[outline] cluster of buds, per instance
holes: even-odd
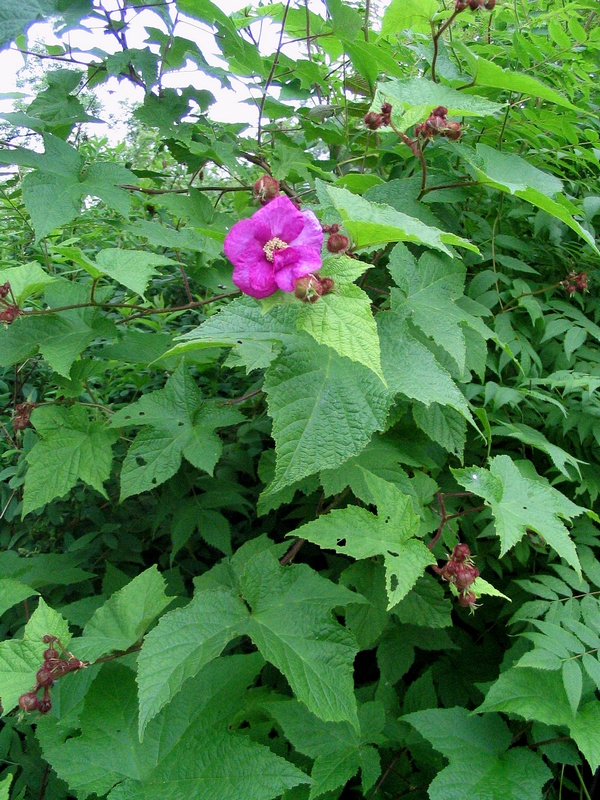
[[[25,429],[29,424],[31,414],[36,404],[29,402],[22,402],[24,403],[17,404],[14,409],[13,424],[14,431],[20,431]]]
[[[326,295],[332,292],[334,288],[334,280],[326,277],[322,278],[317,274],[310,274],[296,280],[295,285],[294,293],[296,297],[304,302],[314,303],[322,296]]]
[[[333,254],[340,253],[344,253],[349,248],[350,244],[349,238],[343,234],[339,233],[339,225],[335,223],[331,225],[322,225],[323,232],[329,234],[326,243],[326,247],[329,252]]]
[[[476,596],[470,589],[472,583],[480,574],[472,559],[468,545],[460,543],[455,546],[444,567],[433,566],[433,570],[445,580],[452,584],[458,592],[458,602],[461,607],[469,608],[473,612],[476,607]]]
[[[50,646],[43,653],[44,662],[36,674],[36,684],[30,691],[23,694],[19,697],[18,703],[21,709],[26,712],[38,711],[43,714],[48,713],[52,707],[50,692],[55,680],[67,674],[89,666],[89,662],[78,659],[65,649],[56,636],[48,634],[43,637],[43,642]],[[62,657],[56,649],[55,644],[62,650]],[[42,697],[37,695],[42,690]]]
[[[280,195],[280,186],[278,181],[270,175],[265,174],[253,184],[253,195],[255,200],[264,206],[269,202]]]
[[[380,113],[372,111],[367,113],[364,118],[364,122],[367,128],[371,130],[376,130],[383,126],[389,126],[391,122],[392,105],[387,102],[382,104]]]
[[[571,297],[578,292],[582,293],[588,291],[588,280],[587,273],[582,271],[578,273],[573,270],[568,273],[567,278],[560,282],[560,284],[565,290],[570,297]]]
[[[476,11],[482,8],[491,11],[495,8],[496,0],[456,0],[455,5],[455,12],[460,13],[468,8],[473,11]]]
[[[11,287],[10,283],[8,281],[0,285],[0,306],[2,309],[0,312],[0,321],[10,325],[22,312],[16,303]],[[11,302],[7,299],[9,295],[13,302]]]
[[[440,135],[454,141],[460,139],[462,132],[462,128],[459,122],[447,120],[448,109],[442,105],[434,108],[427,119],[422,123],[415,127],[415,135],[427,139],[433,139],[434,136]]]

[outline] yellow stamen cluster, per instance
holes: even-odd
[[[287,249],[288,244],[278,237],[275,237],[271,239],[264,245],[263,250],[265,254],[267,260],[272,263],[274,260],[274,252],[277,250]]]

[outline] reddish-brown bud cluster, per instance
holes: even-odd
[[[340,233],[335,232],[330,234],[326,243],[326,247],[329,252],[335,254],[344,252],[348,249],[350,242],[348,237]]]
[[[322,296],[326,295],[332,292],[334,288],[334,281],[330,278],[326,277],[322,278],[317,274],[310,274],[296,280],[294,293],[296,297],[304,302],[314,303]]]
[[[41,641],[51,646],[43,652],[44,662],[36,674],[36,684],[30,691],[21,695],[18,700],[19,707],[25,712],[38,711],[43,714],[48,713],[52,707],[50,695],[50,690],[56,679],[82,668],[89,666],[89,662],[78,659],[71,653],[67,651],[55,635],[46,634]],[[55,644],[61,649],[63,656],[55,649]],[[43,690],[41,698],[37,696],[40,690]]]
[[[338,233],[339,231],[339,225],[336,223],[334,223],[330,225],[322,225],[322,229],[324,233]]]
[[[262,205],[265,205],[280,194],[280,186],[278,181],[274,178],[265,174],[254,183],[253,188],[253,193],[254,199]]]
[[[15,302],[10,283],[8,281],[0,285],[0,306],[2,309],[0,312],[0,321],[10,325],[22,312]],[[10,302],[6,299],[10,296],[13,302]]]
[[[433,570],[445,580],[454,585],[459,594],[458,601],[462,607],[468,607],[473,611],[476,607],[476,596],[470,589],[471,584],[480,574],[472,559],[469,547],[463,543],[459,543],[454,548],[446,563],[442,567],[434,566]]]
[[[446,120],[448,109],[442,105],[434,108],[427,119],[422,123],[415,127],[415,136],[427,139],[433,139],[434,136],[440,135],[454,141],[460,139],[462,132],[462,128],[459,122]]]
[[[35,403],[26,402],[15,405],[13,420],[13,427],[15,431],[24,430],[29,424],[31,413],[35,406]]]
[[[582,293],[588,291],[588,280],[587,273],[582,271],[578,273],[573,270],[568,273],[567,278],[560,282],[560,284],[565,290],[569,296],[572,296],[578,292]]]
[[[380,113],[372,111],[367,113],[364,118],[365,125],[371,130],[376,130],[382,126],[389,126],[391,123],[391,118],[392,108],[391,104],[386,102],[382,104]]]
[[[455,12],[460,13],[468,8],[473,11],[476,11],[482,8],[491,11],[495,8],[496,0],[456,0],[455,5]]]

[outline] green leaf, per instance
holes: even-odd
[[[315,343],[306,335],[296,337],[282,355],[273,362],[266,373],[264,386],[273,423],[273,435],[276,445],[277,460],[275,476],[267,491],[271,493],[323,469],[334,468],[363,449],[375,431],[382,429],[391,398],[381,381],[371,370],[336,353],[332,349]]]
[[[553,444],[539,431],[522,423],[506,423],[500,420],[500,426],[492,429],[492,433],[510,436],[547,454],[556,468],[567,478],[571,481],[572,475],[566,468],[567,464],[573,467],[581,479],[579,464],[584,463],[563,449]]]
[[[84,17],[91,9],[90,0],[3,0],[2,7],[0,11],[0,47],[2,47],[27,30],[30,24],[37,20],[59,15],[65,15],[74,21]]]
[[[396,210],[390,206],[371,202],[345,189],[318,182],[321,188],[322,193],[327,195],[330,201],[339,213],[356,247],[363,247],[401,241],[407,241],[425,245],[450,255],[453,255],[446,245],[459,246],[478,253],[478,248],[469,241],[458,236],[424,224],[419,220]]]
[[[466,489],[484,498],[489,505],[495,520],[496,531],[501,543],[501,556],[505,553],[526,535],[528,529],[535,531],[580,574],[581,570],[575,547],[562,520],[569,520],[583,513],[584,509],[574,504],[531,470],[520,469],[506,454],[491,459],[489,471],[481,468],[471,468],[452,471],[457,481]],[[533,472],[534,478],[530,477],[529,472]]]
[[[13,778],[13,774],[7,774],[0,782],[0,800],[9,800],[10,796],[10,788]]]
[[[538,169],[516,154],[501,152],[483,144],[477,144],[475,152],[465,149],[460,152],[472,168],[474,174],[478,181],[493,188],[516,196],[523,199],[562,221],[580,236],[592,247],[597,250],[593,236],[576,221],[568,209],[579,210],[568,202],[562,193],[562,182],[556,177]]]
[[[82,406],[68,408],[56,406],[42,406],[34,410],[31,420],[41,437],[26,456],[29,467],[26,476],[23,503],[23,516],[56,498],[64,496],[80,479],[107,498],[103,483],[109,478],[112,461],[112,447],[116,438],[115,432],[107,429],[103,421],[92,421]]]
[[[428,437],[449,452],[455,454],[462,461],[466,438],[466,423],[464,418],[451,408],[432,403],[429,407],[418,403],[413,405],[413,417],[418,427],[426,433]]]
[[[348,721],[354,727],[358,726],[353,677],[353,664],[357,649],[354,637],[332,617],[331,609],[362,601],[360,596],[322,577],[306,565],[280,566],[272,552],[267,551],[257,555],[248,562],[240,583],[243,595],[253,611],[245,629],[265,659],[271,662],[285,675],[297,698],[322,720],[335,722]]]
[[[47,634],[56,635],[66,647],[70,639],[70,633],[66,622],[62,616],[52,609],[40,598],[38,606],[25,627],[22,639],[11,639],[0,642],[0,696],[4,714],[8,713],[16,706],[20,695],[30,690],[35,684],[35,676],[43,661],[43,652],[49,646],[42,641],[42,637]]]
[[[98,162],[85,169],[83,157],[71,146],[56,136],[44,134],[45,154],[40,154],[21,148],[0,153],[0,162],[21,164],[38,168],[24,176],[22,187],[25,205],[31,217],[38,241],[53,230],[72,221],[80,213],[83,200],[89,196],[98,197],[124,216],[129,213],[130,199],[127,190],[119,188],[119,184],[136,184],[136,176],[120,164],[109,162]]]
[[[510,92],[517,92],[541,98],[581,114],[581,108],[573,105],[570,101],[558,92],[538,79],[530,75],[505,69],[495,63],[475,54],[472,49],[459,43],[458,48],[460,53],[465,57],[468,68],[476,85],[504,89]]]
[[[438,0],[393,0],[386,8],[383,18],[381,32],[382,36],[396,33],[400,34],[407,29],[429,33],[431,29],[431,21],[438,10]]]
[[[311,774],[313,782],[309,796],[310,800],[345,785],[358,771],[362,765],[365,748],[364,742],[369,741],[362,731],[360,735],[349,723],[339,723],[323,722],[296,701],[269,703],[266,708],[282,728],[286,737],[299,752],[315,759]],[[375,776],[374,781],[380,775],[380,769]]]
[[[182,364],[178,368],[169,379],[164,388],[143,396],[139,401],[115,413],[110,421],[113,426],[147,426],[137,435],[129,449],[121,473],[121,499],[150,490],[172,477],[179,469],[183,456],[195,467],[211,474],[222,452],[222,443],[214,428],[237,424],[244,419],[238,410],[217,405],[214,401],[203,401],[200,391]]]
[[[581,700],[583,679],[581,666],[579,661],[573,658],[569,658],[563,662],[562,669],[562,676],[565,689],[573,715],[576,715]]]
[[[423,542],[415,538],[420,526],[420,520],[414,512],[411,498],[401,493],[394,485],[372,475],[366,475],[365,481],[372,495],[372,500],[378,507],[378,516],[374,515],[362,508],[352,506],[341,510],[335,510],[295,530],[294,535],[356,559],[372,558],[377,555],[383,555],[386,569],[386,587],[388,598],[388,609],[396,605],[409,591],[428,566],[437,562]]]
[[[16,300],[18,305],[22,305],[24,301],[31,296],[42,292],[47,285],[55,281],[56,277],[50,275],[41,268],[37,262],[30,262],[19,266],[1,270],[0,273],[0,283],[10,282],[12,292]]]
[[[503,672],[487,692],[485,700],[477,710],[484,712],[498,711],[517,714],[526,719],[534,719],[549,725],[567,726],[574,740],[590,764],[593,771],[600,765],[600,702],[596,699],[589,701],[581,707],[575,717],[566,693],[562,676],[559,671],[542,671],[538,669],[516,668]]]
[[[165,256],[147,252],[109,248],[100,251],[96,257],[95,264],[101,274],[107,275],[140,296],[144,295],[151,277],[157,272],[153,267],[165,265],[177,265],[177,262]]]
[[[187,606],[164,614],[155,628],[146,635],[138,660],[139,712],[139,735],[142,740],[149,723],[158,713],[180,690],[184,682],[197,674],[202,667],[217,657],[231,638],[242,633],[249,613],[242,600],[230,589],[199,592]]]
[[[324,344],[332,348],[341,355],[363,364],[384,381],[380,360],[380,348],[376,324],[371,311],[371,301],[367,294],[355,284],[347,284],[334,293],[322,297],[315,303],[306,303],[302,305],[298,318],[298,328],[307,332],[320,344]]]
[[[454,408],[467,420],[472,420],[467,401],[449,374],[439,363],[429,349],[408,333],[408,327],[402,316],[393,312],[382,312],[377,315],[380,335],[383,371],[390,391],[402,394],[427,406],[433,403]]]
[[[410,723],[450,761],[449,765],[440,771],[429,786],[430,800],[463,800],[466,796],[471,800],[530,800],[541,795],[542,786],[553,776],[541,756],[523,748],[509,748],[511,743],[510,731],[499,715],[473,716],[465,708],[431,709],[405,715],[402,720]]]
[[[99,657],[113,651],[124,651],[139,641],[150,625],[170,603],[171,599],[165,595],[165,582],[155,565],[140,574],[124,587],[112,595],[101,607],[97,609],[84,629],[82,638],[77,641],[78,658],[94,661]]]
[[[389,270],[398,288],[392,290],[392,310],[408,317],[421,331],[449,354],[457,364],[460,374],[464,372],[466,360],[466,341],[464,329],[470,327],[485,338],[494,335],[482,321],[461,306],[466,270],[462,263],[430,253],[423,254],[418,263],[405,246],[400,244],[395,247],[390,258]]]
[[[301,771],[264,747],[229,729],[247,687],[255,678],[263,663],[257,654],[218,659],[203,669],[196,680],[188,682],[185,693],[181,693],[148,727],[143,745],[138,738],[134,672],[118,664],[105,665],[86,697],[81,719],[81,730],[67,739],[54,718],[43,719],[38,729],[44,755],[72,791],[83,797],[93,793],[101,796],[110,791],[109,800],[163,800],[167,797],[200,800],[218,797],[222,800],[270,800],[292,786],[309,781]]]
[[[4,614],[7,610],[29,597],[38,594],[36,590],[18,581],[8,578],[2,578],[0,581],[0,615]]]
[[[397,128],[404,131],[413,125],[424,120],[434,108],[441,105],[447,108],[449,116],[490,116],[502,111],[502,105],[491,101],[481,96],[457,90],[421,77],[405,80],[391,80],[378,85],[371,109],[379,112],[382,103],[389,102],[392,106],[392,120]]]

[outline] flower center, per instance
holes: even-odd
[[[274,260],[274,252],[277,250],[287,249],[288,244],[278,237],[275,237],[271,239],[264,245],[263,250],[265,254],[267,260],[272,263]]]

